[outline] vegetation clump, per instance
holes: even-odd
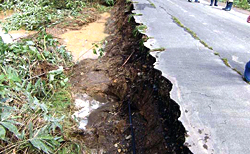
[[[238,7],[239,8],[245,9],[246,10],[250,10],[250,2],[249,4],[250,1],[248,0],[235,0],[234,2],[234,6]],[[226,4],[227,0],[220,0],[221,2],[225,2]]]
[[[68,90],[68,78],[65,74],[65,69],[71,65],[71,55],[66,51],[64,47],[59,47],[58,42],[49,35],[44,30],[34,39],[27,39],[17,43],[7,44],[0,40],[0,109],[0,153],[33,153],[37,152],[42,153],[62,153],[68,151],[80,150],[76,143],[71,142],[67,135],[70,129],[74,126],[74,123],[70,121],[71,112],[70,110],[71,96]]]
[[[95,7],[99,12],[106,11],[108,7],[101,5],[98,0],[5,0],[0,2],[0,11],[13,10],[13,14],[2,22],[2,28],[8,31],[22,29],[39,31],[33,35],[14,43],[6,44],[0,36],[0,132],[0,153],[44,153],[48,154],[55,153],[81,153],[86,150],[81,140],[77,139],[78,133],[77,123],[72,120],[72,100],[70,90],[69,77],[66,72],[73,64],[71,55],[53,36],[46,33],[46,28],[64,21],[66,17],[74,19],[80,16],[88,16],[82,12],[85,7]],[[108,6],[114,5],[115,0],[100,0]],[[101,49],[100,54],[104,53]]]
[[[95,4],[98,9],[101,7],[97,4],[99,3],[90,3],[89,0],[7,0],[9,1],[4,1],[0,6],[1,11],[2,10],[14,10],[14,14],[7,18],[6,17],[6,21],[2,23],[3,27],[8,31],[13,30],[18,30],[22,28],[26,29],[27,30],[37,30],[42,26],[47,26],[53,24],[57,24],[61,22],[66,18],[64,17],[71,17],[71,18],[80,16],[81,15],[85,16],[83,15],[81,11],[85,8],[90,6],[91,5]],[[114,0],[104,0],[104,2],[108,5],[114,5]]]

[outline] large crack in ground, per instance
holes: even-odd
[[[117,153],[132,153],[132,140],[129,122],[128,106],[128,102],[131,102],[132,113],[134,134],[135,134],[136,148],[137,153],[145,154],[186,153],[191,153],[189,149],[184,145],[186,132],[182,124],[178,119],[181,115],[179,105],[170,98],[170,93],[172,86],[171,82],[162,76],[161,72],[153,68],[156,59],[149,54],[149,50],[142,45],[146,38],[143,34],[133,33],[136,26],[135,21],[131,17],[132,4],[126,3],[125,0],[120,0],[114,8],[112,12],[112,16],[107,26],[107,31],[111,34],[108,38],[108,43],[105,49],[106,55],[100,59],[96,60],[87,59],[82,61],[73,68],[71,82],[73,86],[72,92],[76,94],[79,93],[86,93],[97,100],[106,103],[89,115],[89,121],[85,131],[80,133],[87,147],[91,153],[106,153],[110,154]]]

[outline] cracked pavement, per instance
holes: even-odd
[[[244,82],[241,76],[224,64],[220,57],[213,53],[218,52],[222,58],[226,58],[231,66],[243,73],[245,63],[250,59],[250,24],[246,24],[247,14],[243,14],[233,10],[229,12],[220,9],[225,6],[215,7],[210,7],[208,2],[204,1],[200,3],[190,3],[185,0],[138,0],[134,5],[136,14],[142,14],[142,16],[134,16],[137,23],[141,23],[147,26],[146,35],[154,38],[148,40],[144,45],[151,49],[164,47],[165,51],[150,53],[158,59],[155,64],[155,68],[160,70],[166,78],[170,80],[173,84],[173,88],[171,92],[171,98],[180,105],[182,115],[179,119],[183,124],[187,131],[186,144],[193,153],[199,154],[203,153],[216,154],[246,154],[250,153],[249,145],[250,141],[250,85]],[[173,21],[172,16],[176,17],[184,26],[195,32],[200,39],[205,42],[215,50],[213,51],[208,49],[181,27]]]

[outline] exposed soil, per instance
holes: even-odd
[[[73,58],[75,62],[85,59],[89,58],[96,59],[98,58],[98,54],[93,54],[93,50],[95,47],[95,51],[98,51],[97,47],[102,46],[102,41],[109,35],[104,32],[105,28],[105,24],[110,16],[110,14],[106,12],[100,15],[101,17],[96,21],[85,26],[82,26],[82,28],[78,30],[70,30],[67,32],[59,36],[61,38],[64,40],[64,46],[65,44],[67,50],[71,51]],[[92,44],[96,44],[96,46],[94,45]]]
[[[95,60],[87,59],[83,60],[73,68],[71,82],[73,86],[72,91],[74,94],[79,93],[85,93],[100,101],[107,103],[90,114],[86,131],[81,132],[82,137],[89,152],[96,153],[105,153],[109,154],[120,153],[132,153],[132,140],[129,122],[128,106],[128,102],[131,102],[134,133],[135,134],[136,148],[137,153],[145,154],[186,153],[191,153],[188,148],[184,146],[185,136],[185,130],[183,126],[178,120],[180,113],[179,106],[170,98],[169,93],[172,87],[170,81],[163,77],[160,71],[155,70],[153,67],[155,60],[152,56],[148,54],[149,50],[143,46],[143,41],[146,37],[140,34],[136,36],[132,35],[136,25],[133,19],[128,23],[131,13],[132,5],[125,2],[125,0],[120,0],[114,8],[112,12],[112,16],[107,26],[107,31],[112,35],[107,39],[108,43],[105,49],[106,55],[100,59]]]
[[[58,36],[70,30],[77,30],[81,29],[83,25],[88,25],[86,24],[91,23],[95,21],[101,17],[95,8],[85,8],[84,10],[80,12],[81,16],[73,17],[69,17],[65,18],[62,22],[51,27],[46,29],[47,32],[56,37],[60,37]]]

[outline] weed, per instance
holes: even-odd
[[[220,56],[221,55],[217,52],[214,52],[214,55]]]
[[[167,50],[163,47],[159,48],[151,49],[150,52],[157,51],[163,51]]]
[[[113,0],[105,0],[105,3],[110,6],[113,6],[115,3],[115,1]]]
[[[101,5],[98,3],[94,3],[92,6],[97,9],[97,11],[101,13],[109,11],[112,7],[106,7],[108,6]]]
[[[14,151],[18,153],[54,153],[57,151],[64,151],[70,148],[73,152],[75,151],[70,147],[75,146],[79,143],[72,143],[67,134],[73,131],[69,128],[74,124],[70,122],[70,111],[67,111],[71,101],[71,97],[68,91],[68,78],[64,73],[64,67],[71,65],[71,55],[62,47],[58,47],[58,42],[49,35],[45,33],[45,30],[41,30],[41,32],[36,38],[24,40],[18,43],[10,44],[6,44],[0,39],[0,63],[2,64],[0,68],[0,126],[0,153],[11,153]]]
[[[100,59],[104,54],[104,48],[107,43],[106,41],[102,41],[98,43],[94,43],[92,44],[94,48],[93,49],[93,53],[99,56]]]
[[[208,44],[203,41],[199,39],[200,43],[204,45],[206,47],[211,50],[213,50],[213,48],[207,45]]]
[[[242,76],[243,75],[240,71],[235,68],[232,69],[238,73],[238,74]]]
[[[156,8],[155,4],[152,2],[150,1],[152,0],[147,0],[150,4],[152,6],[155,8]]]
[[[183,28],[184,28],[184,26],[176,17],[172,16],[173,19],[176,24],[177,22],[177,26],[178,25]]]
[[[128,20],[128,22],[130,22],[133,16],[142,16],[142,14],[130,14]]]
[[[2,23],[5,28],[9,31],[10,30],[17,30],[23,28],[27,30],[36,30],[40,28],[41,26],[45,26],[54,22],[58,23],[59,22],[66,16],[70,15],[77,16],[82,9],[82,8],[86,7],[86,2],[79,0],[59,0],[59,2],[55,0],[33,0],[35,1],[27,0],[19,0],[13,1],[15,0],[11,1],[11,8],[9,3],[3,2],[5,3],[1,4],[1,10],[11,9],[15,10],[16,13],[6,19],[6,20],[7,21]]]
[[[146,31],[147,27],[146,25],[140,25],[136,26],[132,33],[133,33],[134,37],[138,36],[138,34],[143,33],[147,32]]]
[[[213,48],[211,47],[205,42],[198,37],[196,33],[191,30],[183,25],[176,17],[172,16],[173,21],[178,25],[183,28],[184,28],[184,30],[188,32],[192,37],[200,41],[201,45],[202,44],[207,48],[211,50],[213,50]]]
[[[222,60],[226,66],[231,67],[227,59],[226,58],[222,58]]]

